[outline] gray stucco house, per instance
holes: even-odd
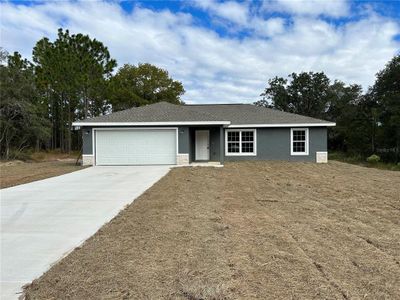
[[[327,126],[335,126],[335,123],[248,104],[182,105],[176,105],[164,102],[154,104],[113,113],[76,122],[72,125],[81,128],[83,139],[83,165],[142,165],[159,164],[186,165],[195,162],[216,162],[222,164],[226,161],[249,160],[275,160],[327,162]]]

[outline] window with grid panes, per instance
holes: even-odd
[[[308,136],[308,134],[307,129],[292,129],[292,154],[307,154],[308,150],[307,148],[308,140],[307,142]]]
[[[255,130],[231,130],[227,132],[227,154],[242,154],[244,155],[249,154],[255,154]]]

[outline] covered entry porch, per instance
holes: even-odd
[[[224,163],[224,128],[221,126],[200,126],[196,127],[189,127],[189,163],[192,165],[216,165]]]

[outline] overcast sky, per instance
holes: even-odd
[[[134,64],[148,62],[168,70],[173,78],[181,81],[186,89],[183,99],[188,103],[205,103],[252,102],[259,99],[268,79],[277,76],[287,76],[290,72],[313,71],[324,71],[330,78],[343,80],[347,83],[360,83],[365,89],[373,83],[375,75],[400,49],[400,1],[347,1],[343,0],[321,1],[314,0],[302,1],[291,0],[261,1],[231,1],[219,2],[210,0],[188,2],[168,1],[125,2],[97,1],[20,2],[13,1],[0,3],[1,27],[0,46],[10,52],[17,51],[29,59],[36,41],[45,36],[53,40],[60,26],[74,33],[84,33],[103,42],[109,49],[113,58],[117,59],[119,67],[126,63]]]

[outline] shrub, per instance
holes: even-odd
[[[31,159],[35,161],[41,161],[45,160],[46,157],[46,153],[44,152],[35,152],[31,155]]]
[[[380,161],[380,157],[378,155],[374,154],[372,155],[367,158],[367,162],[372,163],[376,163]]]
[[[24,151],[20,151],[15,149],[11,149],[9,157],[12,160],[16,160],[27,161],[31,159],[31,154],[32,152],[28,149]]]

